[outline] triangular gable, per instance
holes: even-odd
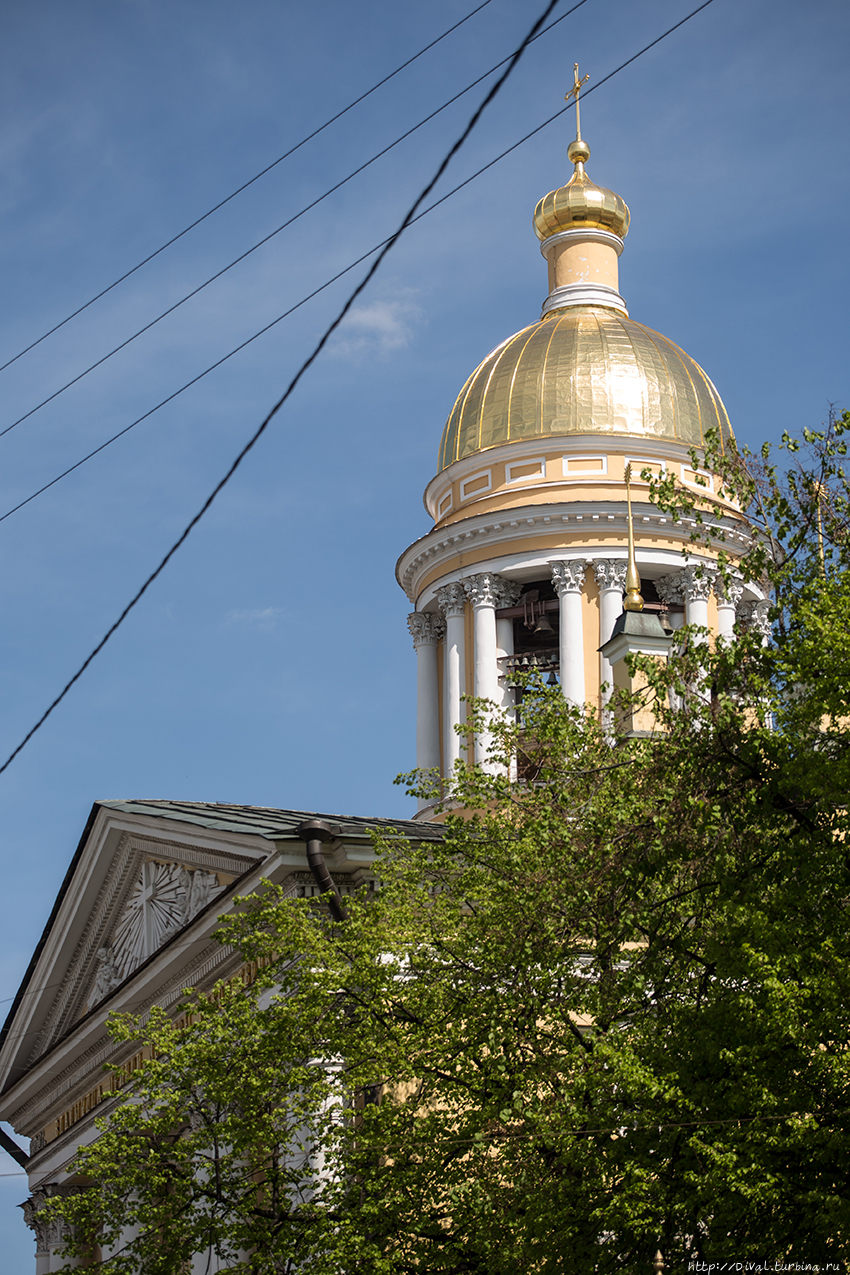
[[[200,844],[203,829],[174,826],[162,828],[162,821],[96,806],[39,947],[3,1031],[3,1087],[29,1068],[91,1010],[220,897],[245,872],[275,852],[271,842],[258,840],[255,848],[245,844],[249,837],[210,832],[208,844]],[[148,832],[144,824],[153,822],[161,825]]]

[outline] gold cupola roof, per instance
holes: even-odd
[[[717,390],[699,364],[672,341],[631,318],[618,291],[618,260],[629,225],[629,210],[620,196],[591,182],[583,167],[591,151],[580,135],[579,92],[587,77],[580,81],[576,65],[574,86],[567,98],[576,98],[576,137],[567,150],[576,172],[568,184],[544,197],[535,208],[534,225],[548,264],[549,290],[540,321],[525,328],[497,346],[470,375],[457,398],[443,432],[439,455],[440,471],[469,455],[509,443],[556,436],[599,435],[665,440],[694,448],[704,447],[708,430],[718,432],[722,442],[734,440],[729,419]]]
[[[555,436],[619,435],[666,440],[702,448],[708,429],[718,430],[724,442],[733,438],[730,422],[718,391],[698,363],[672,341],[619,311],[601,306],[574,306],[547,313],[542,320],[511,336],[488,355],[467,380],[456,401],[444,429],[439,451],[439,470],[473,453],[514,441]]]
[[[533,220],[536,235],[542,242],[554,235],[568,230],[585,229],[605,230],[623,239],[628,232],[630,213],[625,201],[617,194],[606,188],[596,185],[587,174],[584,166],[590,155],[590,147],[581,139],[576,139],[568,149],[568,157],[575,165],[575,171],[569,182],[544,196],[536,205]]]

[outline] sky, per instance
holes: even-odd
[[[393,578],[396,557],[430,526],[420,495],[434,473],[441,430],[463,380],[493,346],[539,316],[547,275],[530,222],[536,200],[568,178],[569,114],[544,129],[410,229],[207,517],[65,702],[0,779],[0,1000],[11,1003],[94,800],[143,797],[236,802],[344,814],[408,817],[414,808],[394,777],[414,764],[415,657],[404,619],[411,606]],[[476,7],[475,0],[432,0],[422,6],[379,0],[250,0],[1,0],[0,14],[0,363],[5,362]],[[823,422],[831,405],[850,406],[847,348],[850,9],[844,0],[717,0],[582,102],[582,132],[591,145],[590,176],[624,196],[633,214],[619,278],[632,317],[669,336],[697,359],[720,390],[739,440],[752,448]],[[366,269],[364,263],[0,526],[0,762],[10,753],[100,638],[230,464]],[[83,380],[0,438],[0,515],[110,437],[392,233],[486,92],[486,81]],[[513,51],[544,3],[492,0],[460,29],[0,376],[1,431]],[[439,185],[438,198],[559,110],[577,60],[592,85],[693,9],[696,0],[589,0],[530,49]],[[0,1178],[0,1237],[7,1271],[31,1270],[33,1242],[15,1206],[27,1194],[23,1178]]]

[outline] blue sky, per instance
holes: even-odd
[[[94,799],[169,796],[394,817],[412,811],[393,775],[413,764],[415,667],[394,560],[428,525],[420,494],[434,471],[441,428],[462,381],[491,347],[538,316],[547,277],[530,224],[535,200],[567,177],[568,116],[542,132],[412,229],[204,523],[89,673],[0,782],[4,890],[0,899],[0,999],[13,997]],[[581,112],[593,179],[620,192],[633,212],[619,280],[633,317],[673,338],[705,367],[724,399],[739,438],[751,446],[823,421],[830,403],[850,404],[847,350],[849,9],[843,0],[716,0],[701,14],[590,97]],[[350,0],[307,6],[289,0],[7,1],[0,8],[0,363],[164,241],[472,8],[474,0],[432,0],[426,5]],[[0,527],[0,750],[5,758],[112,621],[253,430],[345,296],[356,271]],[[479,87],[179,311],[0,441],[0,514],[392,232],[483,94]],[[120,288],[0,375],[0,430],[510,52],[538,12],[535,4],[494,0],[468,24]],[[685,0],[591,0],[533,47],[448,174],[445,191],[559,109],[576,59],[595,82],[695,6]],[[26,1194],[22,1179],[0,1179],[0,1230],[8,1269],[30,1270],[32,1243],[13,1205]]]

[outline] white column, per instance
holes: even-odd
[[[440,770],[440,740],[438,678],[438,645],[444,636],[445,624],[441,616],[432,613],[414,612],[408,616],[408,625],[417,655],[417,698],[416,765],[419,770]],[[419,809],[430,804],[428,800],[420,798]]]
[[[582,590],[586,572],[585,562],[580,560],[551,562],[551,573],[554,586],[559,597],[559,655],[561,688],[564,698],[575,705],[583,706],[586,700],[582,611]]]
[[[723,578],[718,574],[714,580],[714,590],[717,602],[718,620],[718,640],[728,642],[734,638],[736,611],[743,592],[743,582],[730,578],[728,583],[724,583]]]
[[[713,582],[713,573],[706,567],[688,566],[683,570],[680,588],[685,602],[686,624],[708,628],[708,598]]]
[[[474,611],[473,651],[474,657],[474,695],[500,704],[501,698],[498,676],[496,623],[495,611],[500,599],[499,587],[502,579],[493,573],[484,572],[467,577],[463,582]],[[480,764],[485,761],[489,747],[489,736],[487,732],[479,732],[475,742],[475,758]]]
[[[625,587],[626,565],[625,560],[595,559],[593,563],[596,581],[599,588],[599,646],[604,645],[612,635],[614,624],[623,610],[623,595]],[[610,663],[600,652],[600,682],[608,685],[608,690],[602,694],[603,705],[611,698],[613,674]]]
[[[463,750],[463,739],[456,729],[465,719],[465,704],[461,701],[465,691],[465,622],[464,618],[466,595],[462,582],[456,582],[437,589],[437,599],[446,622],[446,634],[444,650],[443,719],[443,774],[450,774],[457,759],[461,757]]]

